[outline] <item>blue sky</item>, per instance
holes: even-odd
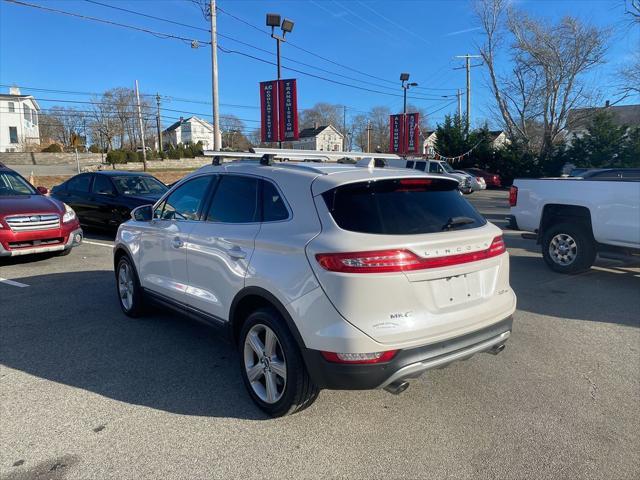
[[[481,40],[467,0],[413,1],[383,0],[218,0],[218,7],[264,30],[265,12],[276,12],[295,21],[294,30],[289,37],[292,43],[340,64],[329,63],[287,44],[283,45],[282,54],[307,66],[283,60],[283,64],[336,81],[385,92],[389,95],[356,89],[284,70],[283,77],[298,77],[299,108],[303,109],[321,101],[347,105],[349,116],[381,104],[400,112],[402,101],[398,78],[401,71],[408,71],[421,88],[411,92],[424,98],[410,101],[433,113],[430,119],[431,126],[456,109],[455,98],[442,98],[465,86],[465,70],[453,70],[463,63],[454,56],[477,51],[475,45]],[[210,111],[211,85],[209,45],[193,50],[186,41],[163,39],[144,33],[10,4],[0,0],[0,83],[56,90],[99,92],[118,86],[131,86],[137,78],[144,93],[155,93],[174,98],[163,100],[163,106],[174,111],[163,111],[163,124],[170,124],[172,118],[196,113],[205,118]],[[630,28],[624,17],[624,0],[514,0],[518,7],[533,15],[554,20],[566,14],[576,15],[597,25],[613,27],[614,31],[608,55],[609,62],[590,75],[590,82],[602,90],[604,98],[616,99],[611,87],[616,81],[612,73],[640,47],[639,28]],[[275,67],[240,55],[219,52],[221,111],[246,119],[247,130],[259,126],[258,82],[275,78]],[[81,0],[23,0],[30,3],[114,21],[193,39],[208,40],[208,32],[127,13]],[[208,26],[197,7],[187,0],[99,0],[103,2],[207,30]],[[221,36],[218,41],[222,47],[243,52],[274,62],[275,41],[265,34],[221,12],[217,15],[219,33],[272,52],[260,51]],[[492,99],[487,87],[485,71],[483,67],[472,69],[474,123],[491,118]],[[26,90],[22,93],[32,93],[45,108],[66,100],[87,101],[89,96]]]

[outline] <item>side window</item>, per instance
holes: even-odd
[[[429,165],[429,172],[432,173],[440,173],[440,171],[439,164],[438,164],[434,162],[430,162]]]
[[[262,222],[268,222],[285,220],[288,218],[289,214],[280,193],[272,183],[268,181],[261,181],[262,185]]]
[[[98,194],[107,194],[105,195],[116,194],[112,184],[110,179],[107,176],[100,174],[95,175],[94,181],[92,189],[92,192]]]
[[[259,221],[258,198],[258,180],[255,178],[236,175],[223,175],[216,189],[206,220],[212,222],[233,223],[249,223]]]
[[[91,180],[91,175],[88,174],[84,175],[79,175],[70,179],[67,183],[67,190],[69,191],[81,193],[88,193]]]
[[[417,163],[416,161],[415,169],[419,170],[424,172],[426,169],[426,162],[418,161]]]
[[[198,220],[198,213],[203,203],[206,192],[212,177],[213,176],[204,176],[196,178],[185,183],[175,190],[163,203],[161,212],[158,212],[159,208],[154,213],[154,218],[160,218],[166,220]]]
[[[405,167],[405,168],[412,169],[413,169],[415,165],[415,161],[407,161]]]

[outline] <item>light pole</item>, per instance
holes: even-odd
[[[400,78],[402,86],[403,92],[403,117],[406,116],[407,98],[407,90],[411,87],[419,86],[417,82],[408,82],[410,74],[408,73],[401,73]]]
[[[280,14],[268,13],[266,15],[266,25],[271,27],[271,37],[276,40],[277,46],[277,80],[281,80],[281,63],[280,46],[281,42],[285,42],[286,33],[292,32],[294,26],[294,22],[286,18],[281,21],[281,17]],[[279,26],[282,32],[282,36],[275,34],[275,28]],[[282,148],[282,142],[278,141],[279,148]]]

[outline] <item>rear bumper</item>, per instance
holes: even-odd
[[[414,378],[431,369],[441,368],[455,361],[466,359],[477,353],[486,352],[499,345],[504,344],[511,334],[512,326],[512,317],[508,317],[500,322],[468,334],[437,343],[399,351],[391,361],[383,364],[361,365],[332,363],[325,360],[318,350],[308,350],[305,355],[305,361],[310,374],[316,384],[321,388],[329,389],[356,390],[383,388],[392,383],[409,378]]]
[[[64,242],[59,244],[28,247],[27,248],[7,249],[3,246],[2,242],[0,242],[0,257],[4,257],[26,255],[61,251],[70,249],[81,244],[83,237],[83,233],[82,229],[78,227],[69,233]]]

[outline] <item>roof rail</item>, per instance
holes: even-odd
[[[260,165],[270,166],[273,165],[273,161],[275,157],[275,154],[267,153],[260,158]]]
[[[383,168],[387,166],[387,162],[384,158],[366,157],[358,161],[355,165],[356,167],[367,168],[371,169],[374,168]]]

